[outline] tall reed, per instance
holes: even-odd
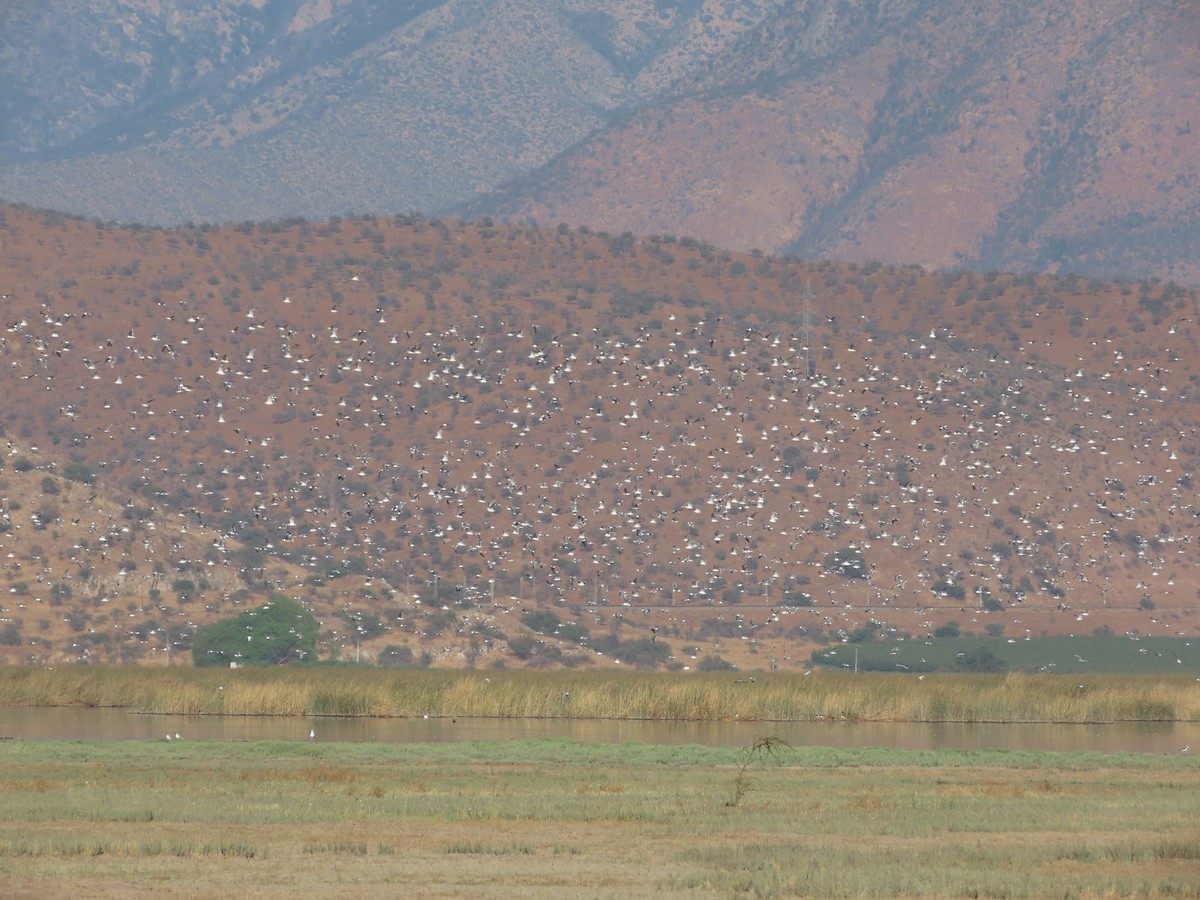
[[[304,716],[309,715],[396,717],[443,716],[681,720],[806,720],[1008,722],[1200,721],[1200,687],[1190,677],[1124,676],[1071,677],[1044,675],[930,675],[921,680],[906,674],[769,674],[693,673],[476,671],[295,668],[220,670],[183,668],[81,667],[51,669],[0,667],[0,705],[65,706],[113,706],[153,713]]]

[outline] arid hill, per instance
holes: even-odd
[[[1195,564],[1198,293],[1169,283],[925,272],[918,268],[808,262],[723,252],[695,241],[401,217],[163,230],[120,228],[14,207],[0,207],[0,363],[6,373],[0,482],[4,659],[49,662],[85,658],[164,661],[168,635],[180,657],[191,627],[284,592],[308,602],[323,620],[323,650],[367,659],[451,664],[612,664],[621,656],[686,666],[711,653],[745,666],[800,665],[812,643],[867,627],[920,636],[953,619],[966,630],[1014,638],[1047,633],[1193,634],[1200,577]]]
[[[110,221],[156,225],[411,212],[640,234],[690,235],[720,247],[780,255],[956,268],[1171,280],[1200,286],[1200,87],[1200,13],[1195,3],[1100,0],[910,0],[888,3],[758,0],[426,0],[398,3],[381,0],[190,0],[169,4],[116,0],[86,4],[50,0],[0,7],[0,198]]]

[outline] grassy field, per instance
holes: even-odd
[[[88,666],[48,670],[29,667],[0,668],[0,705],[120,707],[150,713],[256,715],[418,717],[424,715],[469,717],[639,719],[678,721],[799,721],[823,719],[923,722],[1043,722],[1200,721],[1200,686],[1191,676],[1059,676],[1030,674],[917,676],[880,673],[815,672],[811,675],[766,673],[628,673],[430,670],[359,668],[178,669]]]
[[[626,897],[656,894],[686,897],[1200,897],[1200,830],[1195,817],[1200,760],[1182,756],[784,748],[778,756],[749,757],[747,748],[592,744],[546,740],[487,744],[119,743],[0,742],[0,894],[7,898],[59,896],[319,897]]]
[[[1033,637],[1021,639],[969,636],[906,641],[875,640],[852,644],[838,644],[813,653],[812,662],[824,666],[852,669],[856,662],[860,670],[915,674],[936,672],[999,671],[1070,675],[1200,676],[1200,641],[1187,638],[1149,637],[1134,638],[1112,635]]]

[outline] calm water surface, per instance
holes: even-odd
[[[422,742],[497,741],[551,737],[591,742],[636,741],[655,744],[719,744],[744,746],[759,736],[775,735],[792,744],[852,748],[944,749],[981,749],[1177,753],[1187,746],[1200,753],[1200,723],[1130,723],[1094,725],[805,722],[662,722],[577,719],[408,719],[147,715],[116,709],[0,707],[0,738],[27,740],[78,740],[111,741],[160,739],[178,733],[185,739],[213,741],[287,740],[306,742],[311,728],[319,741],[418,743]]]

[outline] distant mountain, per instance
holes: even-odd
[[[323,653],[453,664],[685,664],[711,653],[745,666],[800,665],[816,642],[869,633],[923,637],[947,623],[1005,639],[1064,633],[1196,636],[1197,425],[1200,402],[1200,294],[1165,282],[924,272],[917,267],[799,262],[717,250],[703,242],[400,217],[354,217],[321,222],[137,230],[0,206],[0,367],[6,373],[0,431],[0,660],[163,659],[166,638],[180,652],[194,627],[283,591],[307,602],[321,617]]]
[[[909,0],[893,3],[690,0],[423,0],[258,0],[153,4],[124,0],[81,5],[54,0],[0,6],[0,198],[107,220],[165,225],[419,211],[638,233],[688,235],[730,249],[947,267],[1145,277],[1200,285],[1199,10],[1192,3],[1050,0],[1016,5],[998,0]]]
[[[0,196],[107,219],[162,224],[374,212],[441,211],[534,170],[616,117],[622,108],[701,67],[750,22],[729,26],[729,36],[695,24],[695,4],[546,2],[542,0],[470,0],[466,2],[383,2],[376,0],[275,0],[271,2],[187,2],[156,7],[116,0],[82,9],[67,2],[10,5],[1,13],[3,81],[19,86],[3,100],[7,127],[0,145]],[[750,11],[771,4],[735,4]]]
[[[1105,276],[1156,276],[1200,283],[1200,56],[1200,10],[1194,4],[915,2],[890,4],[791,3],[732,45],[685,94],[642,109],[587,140],[529,178],[478,202],[473,210],[548,223],[582,221],[607,230],[654,234],[668,227],[722,246],[821,257],[1021,271],[1072,271]]]

